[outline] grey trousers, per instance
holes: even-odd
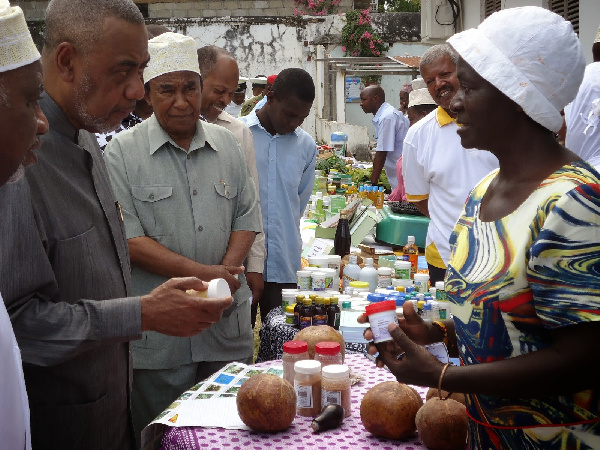
[[[210,361],[189,364],[170,369],[152,370],[134,369],[132,397],[132,412],[137,449],[141,447],[141,431],[185,391],[219,370],[231,361]],[[245,364],[252,364],[252,357],[238,361]]]

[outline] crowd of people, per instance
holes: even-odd
[[[295,286],[302,245],[298,225],[312,192],[317,154],[316,140],[299,127],[312,110],[316,84],[305,70],[291,67],[271,76],[241,77],[235,56],[217,46],[196,47],[194,39],[159,26],[148,26],[133,0],[77,0],[51,0],[45,14],[44,46],[40,55],[34,44],[21,9],[0,0],[0,217],[0,380],[0,431],[5,449],[139,449],[141,431],[182,392],[234,360],[252,364],[256,306],[263,316],[281,304],[281,290]],[[369,347],[400,381],[467,393],[471,448],[600,448],[598,363],[589,350],[600,333],[600,268],[600,176],[594,168],[599,157],[600,62],[585,67],[579,42],[569,22],[542,8],[526,7],[496,12],[475,29],[465,31],[428,50],[420,60],[421,78],[401,90],[402,110],[392,107],[380,86],[369,86],[361,92],[361,108],[373,116],[378,143],[373,163],[373,184],[384,169],[393,187],[392,198],[410,200],[430,219],[425,253],[432,281],[445,280],[454,318],[432,324],[421,321],[408,302],[391,343]],[[463,366],[446,367],[426,352],[421,345],[444,340]],[[192,297],[186,290],[204,291],[212,279],[225,278],[232,296],[223,298]],[[566,122],[566,149],[555,136]],[[600,61],[600,34],[593,46],[595,61]],[[246,81],[250,81],[255,95],[245,102]]]

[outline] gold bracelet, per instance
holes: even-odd
[[[448,368],[451,364],[452,363],[446,363],[442,369],[439,379],[438,384],[438,395],[441,401],[442,398],[442,384],[443,378]]]

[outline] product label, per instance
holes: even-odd
[[[436,290],[436,300],[441,301],[447,301],[447,296],[446,291],[440,290]]]
[[[336,330],[339,329],[340,323],[340,313],[335,313],[334,320],[334,327]]]
[[[295,319],[293,314],[290,314],[286,313],[286,324],[290,325],[294,325]]]
[[[358,281],[357,280],[348,276],[344,274],[342,279],[343,283],[343,291],[345,291],[349,286],[350,282],[354,281]]]
[[[333,286],[333,277],[326,277],[325,280],[325,289],[331,289]]]
[[[324,390],[324,388],[321,392],[321,407],[323,408],[326,406],[330,404],[334,404],[341,405],[341,391],[332,391]]]
[[[380,275],[378,277],[378,287],[381,288],[385,288],[389,286],[391,286],[392,282],[391,280],[391,276],[383,275],[384,276]]]
[[[415,290],[419,293],[424,293],[428,292],[429,286],[429,281],[427,280],[414,280],[414,282]]]
[[[376,343],[393,340],[388,330],[388,325],[393,322],[393,323],[398,324],[398,323],[395,311],[378,317],[369,316],[369,320],[374,338],[374,342]]]
[[[396,268],[394,269],[395,273],[395,278],[400,279],[408,279],[410,278],[410,274],[411,272],[409,268]]]
[[[315,291],[321,291],[325,290],[326,286],[326,279],[324,278],[313,278],[312,281],[312,290]]]
[[[300,290],[311,290],[312,288],[312,281],[310,276],[306,277],[298,277],[297,280],[297,288]]]
[[[443,320],[447,319],[447,311],[445,307],[446,306],[440,306],[439,309],[439,316],[440,320]]]
[[[288,299],[284,298],[282,300],[282,311],[285,313],[287,307],[290,304]]]
[[[297,408],[312,408],[313,406],[312,385],[300,385],[295,382],[295,389],[297,397]]]
[[[301,316],[300,319],[300,329],[303,329],[308,327],[312,325],[312,317]]]
[[[312,321],[312,325],[327,325],[327,316],[325,315],[313,315]]]

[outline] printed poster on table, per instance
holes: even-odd
[[[280,365],[275,365],[268,367],[257,367],[235,362],[227,365],[213,375],[184,392],[141,432],[142,450],[154,450],[160,448],[163,434],[167,427],[182,427],[186,426],[209,427],[219,427],[231,429],[249,429],[241,420],[237,412],[236,397],[241,385],[251,376],[261,373],[273,374],[282,377],[284,368]]]

